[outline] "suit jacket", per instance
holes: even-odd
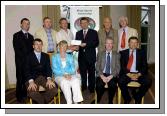
[[[86,47],[82,48],[82,47],[79,48],[79,52],[78,61],[81,62],[86,59],[87,61],[92,62],[94,63],[96,60],[96,47],[98,46],[99,42],[97,31],[90,29],[88,29],[88,31],[84,40],[83,31],[83,30],[78,31],[76,34],[76,40],[80,40],[83,42],[81,43],[86,43]]]
[[[59,76],[63,76],[66,72],[67,73],[72,75],[75,74],[75,66],[74,59],[73,55],[69,54],[66,54],[66,65],[63,69],[60,55],[60,53],[58,53],[52,56],[52,69],[55,76],[55,77]]]
[[[129,48],[128,43],[129,38],[133,36],[139,37],[138,36],[137,30],[133,28],[127,27],[127,33],[126,37],[125,48],[122,50],[128,49]],[[118,51],[121,51],[122,49],[120,45],[121,45],[122,33],[122,29],[121,27],[118,31]]]
[[[25,74],[27,81],[31,79],[35,79],[34,80],[40,75],[41,75],[47,78],[48,77],[52,77],[52,72],[50,64],[50,59],[48,54],[41,52],[41,56],[40,63],[39,63],[37,58],[34,52],[34,51],[32,52],[28,55],[26,59],[25,70]]]
[[[34,36],[36,37],[34,38],[40,38],[43,42],[43,47],[42,51],[46,53],[47,53],[48,49],[48,39],[47,34],[44,28],[43,27],[41,28],[36,31]],[[52,37],[54,44],[54,50],[56,53],[56,31],[52,29],[51,30]]]
[[[101,52],[105,50],[105,45],[106,33],[104,29],[100,29],[98,32],[99,41],[98,52],[100,52],[101,50]],[[109,33],[109,37],[112,37],[113,41],[114,39],[114,43],[113,50],[116,51],[117,51],[118,47],[118,31],[112,28]]]
[[[112,59],[110,65],[112,73],[110,74],[113,75],[114,77],[118,76],[120,69],[120,57],[119,53],[115,52],[117,51],[112,51]],[[106,59],[106,51],[102,51],[101,53],[98,53],[97,61],[96,68],[98,78],[102,73],[103,75],[103,71],[105,67]]]
[[[147,63],[147,59],[146,54],[143,50],[139,49],[136,49],[136,70],[138,70],[143,76],[146,75],[147,75],[148,68]],[[129,49],[125,49],[127,50],[120,51],[121,56],[120,61],[121,64],[120,77],[125,75],[130,72],[127,70],[127,66],[129,58]]]
[[[22,69],[22,68],[25,63],[25,59],[28,54],[33,51],[33,46],[32,48],[34,38],[33,37],[29,32],[28,35],[28,39],[26,39],[26,37],[22,31],[22,30],[18,32],[13,35],[13,47],[15,52],[15,56],[16,70],[18,69]]]

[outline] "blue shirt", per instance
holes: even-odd
[[[51,32],[51,29],[46,29],[45,28],[48,39],[48,52],[53,52],[54,50],[54,44]]]
[[[63,67],[60,55],[60,53],[58,53],[52,56],[52,69],[55,77],[59,76],[63,76],[65,74],[69,74],[71,75],[75,74],[75,66],[74,59],[73,55],[69,54],[66,53],[66,57],[65,60],[66,58],[66,63],[65,67]]]

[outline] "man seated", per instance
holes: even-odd
[[[40,104],[49,103],[57,93],[57,89],[55,88],[55,84],[51,79],[52,75],[52,71],[51,69],[49,55],[43,52],[42,51],[42,47],[43,43],[42,40],[37,38],[37,39],[34,40],[33,45],[34,51],[28,55],[28,56],[26,59],[25,71],[25,75],[27,80],[26,85],[27,89],[27,93],[29,97],[31,97],[33,101]],[[45,90],[45,92],[41,93],[39,91],[39,86],[42,86]]]
[[[82,94],[81,91],[81,83],[79,78],[77,77],[76,72],[76,67],[74,62],[74,58],[72,54],[70,54],[66,53],[68,46],[68,45],[67,41],[63,40],[61,41],[60,41],[58,46],[59,48],[59,53],[56,54],[52,56],[52,68],[54,75],[56,83],[60,86],[62,91],[63,91],[67,104],[77,103],[81,103],[83,100]],[[72,88],[72,92],[71,90]]]
[[[105,88],[108,88],[108,92],[109,104],[112,104],[113,102],[113,98],[115,94],[117,87],[117,77],[119,73],[120,67],[120,63],[119,54],[115,51],[111,50],[113,49],[113,39],[111,37],[107,37],[105,43],[105,51],[98,53],[97,62],[97,67],[96,65],[97,72],[97,76],[98,76],[96,80],[96,85],[97,99],[97,103],[99,103],[104,92]]]
[[[126,104],[130,103],[131,99],[131,97],[128,90],[127,84],[132,81],[136,81],[140,83],[141,85],[139,88],[139,90],[135,92],[133,92],[133,96],[135,100],[135,103],[139,104],[140,103],[141,103],[142,98],[150,87],[151,85],[151,81],[148,77],[147,59],[146,55],[143,50],[139,49],[138,50],[139,41],[137,37],[131,36],[128,41],[129,45],[129,49],[124,50],[120,52],[121,56],[120,58],[121,68],[120,72],[119,77],[118,83],[121,90],[122,95],[124,99],[124,103]]]

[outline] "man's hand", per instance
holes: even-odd
[[[137,81],[138,79],[141,75],[141,73],[133,74],[135,73],[127,73],[127,75],[130,79],[131,77],[131,80]]]
[[[105,75],[100,75],[100,78],[104,81],[102,82],[107,83],[108,81],[107,77],[103,76]]]
[[[86,46],[86,43],[80,43],[82,44],[79,46],[84,47]]]
[[[26,90],[31,91],[37,91],[37,85],[33,82],[35,81],[31,81],[29,84],[28,89]]]
[[[54,86],[55,88],[55,85],[51,79],[47,79],[46,87],[49,87],[47,88],[52,89]]]
[[[113,77],[113,75],[111,75],[107,77],[107,84]]]
[[[73,45],[72,45],[68,47],[71,51],[75,51],[79,50],[79,46]]]

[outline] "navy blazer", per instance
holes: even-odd
[[[30,79],[34,79],[34,80],[40,75],[47,77],[45,78],[49,77],[52,77],[52,72],[50,64],[50,60],[49,55],[43,52],[41,52],[41,56],[40,63],[39,63],[37,58],[34,52],[33,52],[29,54],[26,59],[25,70],[26,81],[28,81]]]
[[[84,40],[83,31],[83,30],[78,31],[76,34],[76,38],[74,39],[79,40],[83,41],[82,42],[82,43],[86,43],[86,46],[84,48],[80,47],[79,50],[79,54],[78,59],[79,63],[80,61],[82,62],[83,60],[87,60],[89,62],[94,62],[92,63],[96,62],[96,48],[99,44],[99,40],[98,36],[97,31],[96,31],[92,29],[88,29],[88,31]]]
[[[136,70],[140,71],[138,72],[140,73],[144,76],[145,75],[147,75],[148,71],[147,59],[146,54],[144,51],[145,50],[137,49],[136,50]],[[125,49],[127,50],[120,51],[120,56],[121,54],[120,60],[121,68],[120,73],[120,77],[127,74],[128,72],[129,74],[128,68],[127,70],[127,66],[129,58],[129,49]]]

